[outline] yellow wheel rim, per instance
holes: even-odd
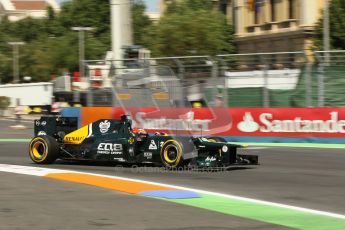
[[[32,151],[35,158],[40,159],[42,159],[45,154],[46,148],[44,143],[40,141],[38,141],[34,143],[32,147]]]
[[[169,163],[173,163],[178,159],[179,151],[177,147],[177,146],[171,144],[167,146],[164,151],[164,159]],[[176,152],[176,157],[172,159],[171,159],[169,155],[169,151],[173,151],[175,150]]]
[[[174,167],[179,164],[180,160],[181,162],[182,154],[182,149],[181,145],[177,142],[173,140],[166,141],[164,145],[168,145],[164,148],[163,155],[164,160],[168,165],[169,163],[169,167]],[[169,155],[169,151],[173,150],[173,148],[176,152],[176,157],[172,159]],[[169,143],[170,142],[172,143]]]
[[[47,156],[48,148],[47,144],[45,140],[39,137],[33,140],[30,145],[30,155],[31,159],[35,162],[40,162],[44,161]]]

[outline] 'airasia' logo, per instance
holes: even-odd
[[[300,117],[296,117],[291,120],[279,120],[273,118],[273,114],[269,113],[263,113],[259,115],[259,123],[255,121],[251,113],[247,111],[243,117],[243,121],[239,122],[237,126],[238,129],[243,132],[254,132],[259,131],[264,133],[273,132],[279,132],[306,133],[345,133],[345,120],[339,120],[338,112],[330,112],[330,119],[326,120],[313,120],[303,119]]]

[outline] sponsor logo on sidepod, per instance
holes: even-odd
[[[97,153],[100,154],[106,154],[117,155],[122,154],[122,150],[123,150],[122,144],[104,143],[100,143],[97,148]]]
[[[104,120],[106,121],[100,122],[99,126],[100,130],[101,133],[105,133],[109,130],[110,126],[110,122],[108,120]]]
[[[81,141],[84,137],[80,137],[76,136],[75,137],[71,136],[73,137],[65,137],[65,141],[68,142],[72,142],[72,143]]]

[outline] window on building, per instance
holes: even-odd
[[[225,15],[227,15],[227,7],[228,5],[227,0],[221,0],[219,4],[219,8],[220,12],[221,12]]]
[[[288,0],[288,7],[289,13],[288,11],[289,19],[295,19],[296,17],[295,12],[296,4],[296,0]]]
[[[275,5],[276,7],[276,0],[270,0],[271,14],[271,21],[274,22],[276,21],[276,12],[275,7],[276,9]]]
[[[265,10],[263,8],[265,3],[264,0],[252,0],[251,2],[250,0],[251,6],[251,10],[254,11],[254,24],[259,24],[260,22],[260,14],[262,14],[261,12]]]
[[[259,24],[259,12],[255,7],[254,10],[254,24]]]

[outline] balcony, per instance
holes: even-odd
[[[298,20],[296,19],[289,19],[285,20],[276,22],[267,22],[260,24],[254,24],[246,27],[246,32],[248,33],[252,33],[259,34],[269,32],[280,32],[280,30],[282,30],[286,31],[286,29],[289,29],[296,28],[298,24]]]
[[[278,27],[279,29],[288,28],[292,28],[297,27],[297,24],[298,20],[296,19],[289,19],[287,20],[286,20],[279,22]]]

